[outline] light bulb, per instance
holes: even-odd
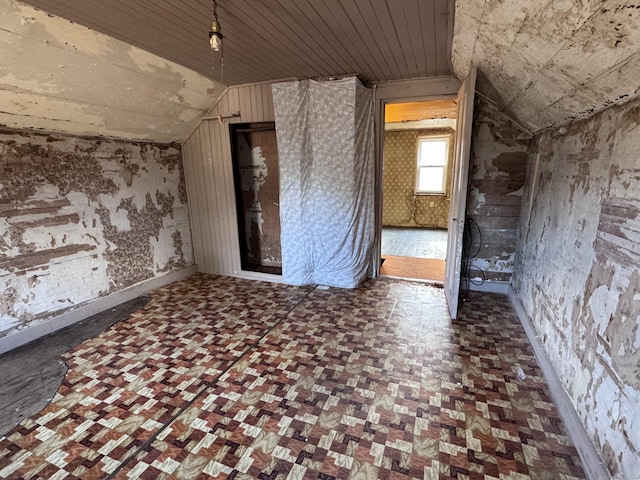
[[[210,45],[212,50],[218,52],[216,51],[220,51],[221,45],[221,39],[218,35],[214,34],[213,34],[211,35],[210,36]]]

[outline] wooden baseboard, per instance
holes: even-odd
[[[44,319],[36,324],[10,334],[0,339],[0,354],[26,344],[41,337],[120,304],[160,287],[195,274],[197,270],[197,266],[191,266],[140,283],[106,296],[65,311],[57,315]]]
[[[549,386],[550,392],[555,405],[581,460],[584,471],[589,480],[604,480],[612,477],[605,467],[594,445],[583,426],[577,413],[574,408],[568,395],[564,389],[542,345],[537,338],[537,334],[520,300],[510,286],[508,293],[509,300],[514,308],[531,344],[537,361]]]

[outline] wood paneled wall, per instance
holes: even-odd
[[[207,273],[262,278],[262,274],[241,271],[241,269],[229,127],[229,123],[240,123],[274,121],[274,114],[270,82],[229,88],[209,113],[211,117],[224,116],[239,112],[241,116],[229,119],[203,121],[183,145],[183,153],[188,192],[195,257],[199,272]]]
[[[467,200],[467,218],[474,221],[475,225],[466,225],[472,242],[466,253],[472,256],[468,262],[467,278],[471,278],[473,282],[466,285],[471,289],[505,292],[511,280],[513,269],[526,168],[530,147],[531,138],[505,116],[493,109],[484,100],[477,98],[475,103],[474,122],[469,193]]]

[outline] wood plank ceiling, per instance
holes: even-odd
[[[451,75],[450,58],[453,24],[453,0],[219,0],[217,10],[224,41],[224,84],[233,85],[294,77],[321,77],[356,73],[366,82],[423,77]],[[220,81],[220,71],[217,54],[214,59],[207,41],[212,17],[212,3],[207,0],[172,1],[168,0],[134,0],[107,2],[96,0],[27,0],[29,4],[48,12],[65,18],[143,49]]]
[[[402,0],[218,0],[218,14],[224,36],[224,84],[234,85],[297,77],[318,77],[357,74],[366,82],[452,75],[462,80],[472,66],[479,68],[477,90],[532,133],[588,116],[610,105],[625,102],[640,95],[640,8],[623,0]],[[211,0],[26,0],[31,5],[115,38],[216,80],[221,80],[217,55],[213,58],[208,42],[212,10]]]

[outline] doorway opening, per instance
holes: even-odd
[[[386,103],[385,108],[383,155],[383,188],[381,254],[380,274],[384,276],[417,280],[442,284],[444,280],[448,235],[448,225],[454,166],[454,147],[457,109],[457,99],[434,100],[396,103]]]
[[[275,126],[274,122],[232,124],[231,131],[232,153],[239,238],[242,270],[277,275],[281,275],[282,271],[280,232],[279,191],[279,168]]]

